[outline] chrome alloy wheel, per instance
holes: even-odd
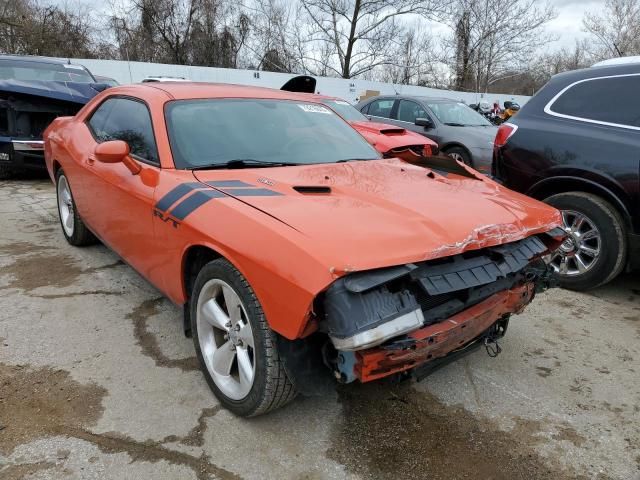
[[[67,236],[72,238],[74,231],[74,215],[73,202],[69,185],[65,176],[61,175],[58,180],[57,192],[58,208],[62,226]]]
[[[574,276],[586,273],[594,266],[600,254],[602,246],[601,234],[593,222],[585,214],[570,210],[562,210],[564,229],[568,236],[556,251],[548,257],[548,262],[558,275]]]
[[[465,163],[464,159],[461,154],[460,154],[456,152],[451,152],[453,153],[447,153],[447,155],[455,160],[464,164]]]
[[[256,359],[253,332],[244,306],[239,296],[230,285],[220,279],[212,279],[202,287],[198,300],[196,316],[199,346],[209,374],[221,392],[232,400],[241,400],[247,396],[253,384],[256,371]]]

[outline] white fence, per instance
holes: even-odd
[[[95,74],[113,78],[122,84],[139,82],[146,76],[164,76],[183,77],[195,81],[226,83],[267,87],[272,88],[279,88],[289,79],[297,75],[261,71],[178,65],[110,60],[80,59],[71,59],[72,62],[84,65]],[[342,98],[354,104],[367,90],[376,91],[383,95],[397,94],[451,98],[469,103],[476,103],[482,100],[491,103],[497,100],[502,107],[504,100],[516,101],[522,105],[530,98],[526,96],[487,93],[487,94],[446,90],[386,83],[355,79],[346,79],[326,77],[317,77],[316,93]]]

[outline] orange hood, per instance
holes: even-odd
[[[338,273],[415,262],[457,254],[463,251],[516,241],[532,234],[548,231],[562,224],[558,211],[542,203],[506,189],[479,174],[477,179],[432,171],[426,168],[411,165],[396,159],[272,168],[205,171],[193,172],[197,179],[288,225],[299,233],[299,243],[310,249]]]

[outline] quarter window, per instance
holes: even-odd
[[[132,155],[159,165],[159,160],[150,116],[147,107],[141,102],[124,98],[110,98],[101,104],[91,117],[88,123],[98,142],[102,142],[110,140],[123,140],[129,145]]]
[[[368,113],[369,115],[378,117],[389,118],[391,117],[391,113],[393,106],[395,100],[391,99],[380,99],[374,101],[369,104]]]
[[[547,107],[548,112],[592,121],[616,124],[623,126],[640,127],[640,79],[640,75],[611,77],[591,79],[577,83],[569,88]]]
[[[405,100],[401,100],[399,106],[397,115],[397,119],[404,122],[415,123],[416,118],[429,118],[424,108],[421,107],[418,103],[411,101]]]

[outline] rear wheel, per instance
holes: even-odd
[[[626,230],[623,219],[613,206],[598,196],[581,192],[568,192],[549,197],[545,201],[562,212],[564,228],[568,236],[557,251],[549,257],[549,263],[555,271],[561,286],[569,289],[582,290],[593,288],[608,282],[617,276],[624,268],[627,252]]]
[[[256,416],[285,405],[297,395],[287,376],[277,350],[275,334],[268,326],[261,306],[248,282],[230,263],[223,259],[217,259],[204,266],[197,276],[190,302],[190,313],[194,344],[201,369],[211,389],[224,407],[240,416]]]
[[[464,148],[460,147],[453,147],[446,150],[445,153],[452,158],[471,167],[473,166],[471,158],[468,152]]]
[[[58,209],[60,222],[65,238],[71,245],[78,246],[83,246],[96,243],[97,239],[86,226],[78,214],[69,183],[67,178],[61,168],[56,174],[56,188]]]

